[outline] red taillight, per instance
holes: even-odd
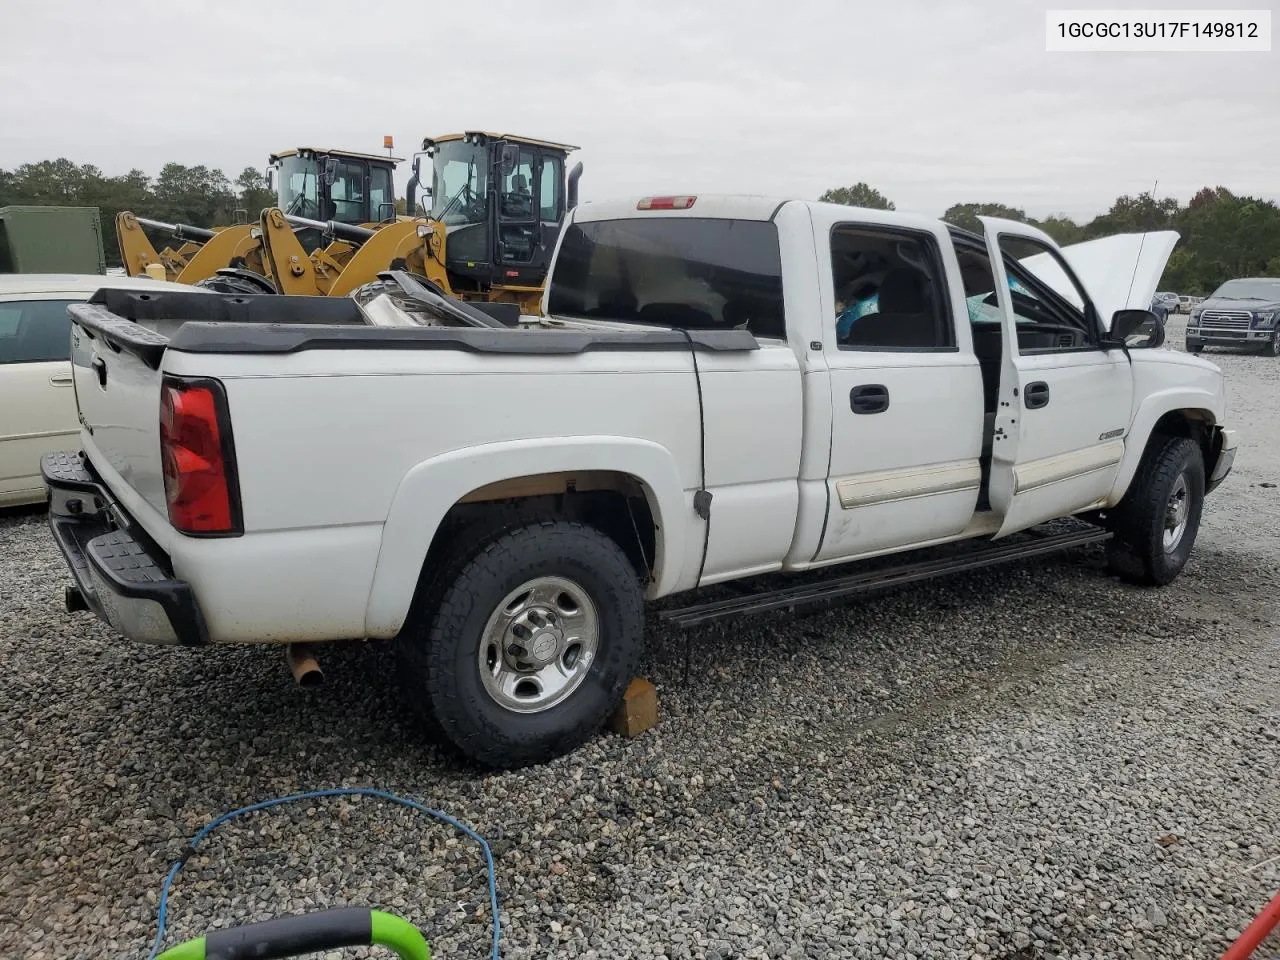
[[[643,198],[637,204],[637,210],[675,210],[691,208],[696,200],[696,196],[668,196]]]
[[[225,399],[221,384],[213,380],[187,381],[165,379],[161,394],[160,443],[169,519],[175,529],[188,534],[232,534],[240,532],[239,507]]]

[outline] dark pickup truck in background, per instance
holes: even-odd
[[[1198,353],[1206,346],[1231,346],[1249,348],[1273,357],[1280,357],[1280,278],[1243,278],[1228,281],[1190,311],[1186,336],[1187,352]]]

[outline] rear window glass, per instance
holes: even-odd
[[[730,329],[744,326],[757,336],[785,338],[780,255],[776,227],[772,222],[678,217],[656,217],[574,223],[567,228],[550,281],[549,314],[695,329]]]
[[[71,321],[67,311],[68,304],[78,301],[64,300],[27,300],[0,302],[0,364],[65,360],[69,358]]]

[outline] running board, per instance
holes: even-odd
[[[1106,541],[1113,535],[1110,531],[1092,529],[1044,536],[1026,542],[998,544],[955,556],[931,560],[911,562],[858,574],[697,604],[661,612],[658,617],[661,621],[685,628],[741,614],[764,612],[837,599],[925,580],[944,575],[968,571]]]

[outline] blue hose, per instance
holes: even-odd
[[[485,856],[492,924],[491,960],[500,960],[500,918],[496,882],[496,870],[491,850],[485,838],[471,828],[444,812],[429,808],[419,802],[378,789],[354,787],[317,790],[267,800],[224,813],[211,821],[195,834],[181,858],[173,864],[162,885],[158,909],[157,932],[147,960],[154,960],[160,952],[166,929],[168,900],[172,884],[186,861],[208,834],[225,822],[246,814],[301,800],[341,796],[365,796],[378,798],[402,805],[447,823],[479,844]]]

